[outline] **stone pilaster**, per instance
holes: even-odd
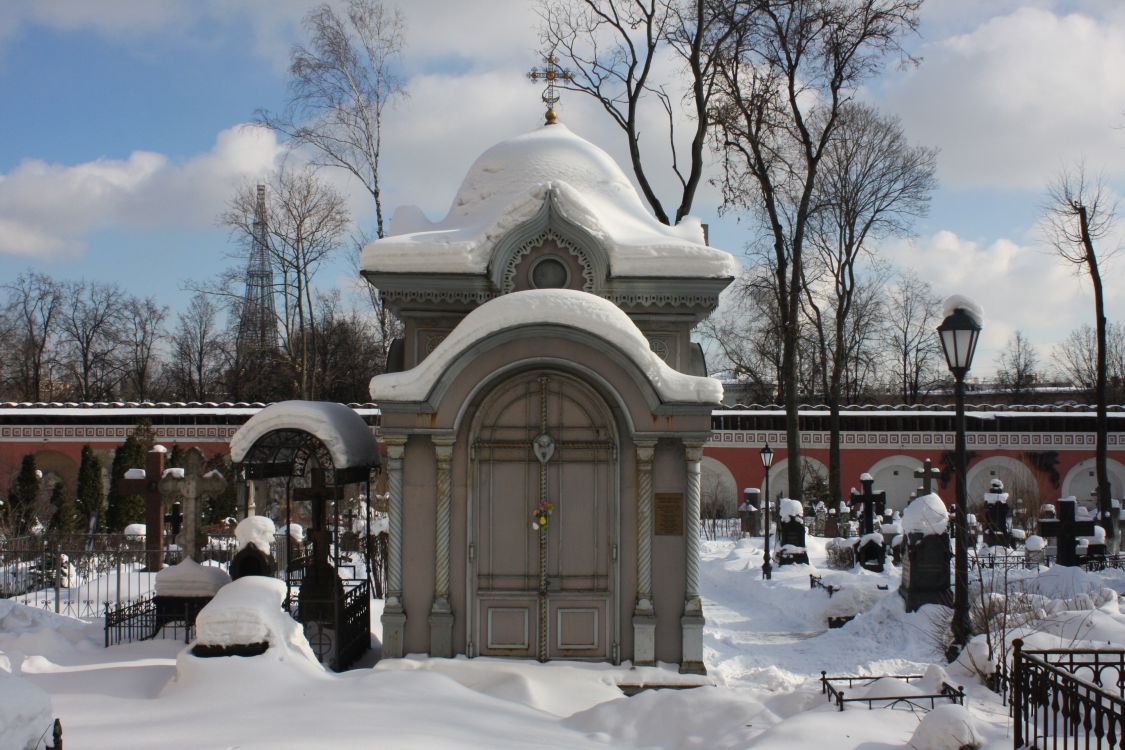
[[[699,593],[700,559],[701,464],[702,452],[702,442],[685,442],[686,475],[685,572],[685,592],[684,613],[681,619],[682,645],[680,672],[702,674],[706,672],[703,662],[702,645],[702,634],[704,621]]]
[[[452,636],[454,619],[450,599],[450,542],[452,517],[452,475],[451,468],[453,449],[453,437],[434,437],[433,442],[436,460],[435,569],[435,584],[433,601],[429,617],[430,629],[430,656],[450,658],[453,654]]]
[[[402,601],[402,535],[403,513],[403,458],[406,438],[402,436],[387,436],[383,439],[387,447],[388,495],[388,587],[382,619],[383,633],[382,656],[397,658],[404,656],[404,636],[406,617]]]
[[[636,444],[637,478],[637,581],[636,601],[633,617],[633,662],[639,666],[655,666],[655,620],[652,597],[653,490],[652,466],[655,442],[645,442]]]

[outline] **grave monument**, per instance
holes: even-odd
[[[445,219],[432,223],[416,209],[399,209],[388,236],[368,244],[362,255],[363,273],[405,328],[391,348],[389,372],[371,380],[371,397],[381,405],[389,494],[388,588],[383,621],[383,655],[485,656],[677,663],[683,672],[702,672],[703,614],[699,591],[700,464],[721,385],[707,376],[702,354],[690,332],[711,313],[737,269],[730,255],[707,246],[700,222],[689,218],[670,228],[653,219],[622,169],[604,152],[560,124],[551,109],[544,127],[502,142],[485,152],[470,168]]]

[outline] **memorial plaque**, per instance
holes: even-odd
[[[656,535],[683,536],[683,493],[667,492],[659,492],[654,495],[655,512],[654,517]]]

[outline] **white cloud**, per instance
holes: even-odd
[[[1041,188],[1061,165],[1083,156],[1113,176],[1125,175],[1125,80],[1125,13],[1105,3],[1095,11],[1063,13],[1029,6],[989,19],[967,32],[922,46],[923,65],[889,84],[885,106],[902,117],[910,137],[941,148],[939,168],[944,185],[956,188]]]
[[[256,126],[237,126],[221,132],[211,150],[177,165],[161,154],[137,150],[122,160],[101,159],[76,165],[55,164],[28,159],[0,178],[0,254],[55,258],[80,254],[90,235],[102,229],[175,228],[210,229],[238,183],[262,177],[275,165],[283,150],[272,133]]]
[[[931,283],[937,295],[963,294],[982,305],[984,313],[983,330],[974,367],[974,375],[985,376],[994,372],[999,355],[1015,331],[1022,330],[1039,352],[1041,363],[1048,365],[1052,346],[1063,339],[1073,329],[1093,321],[1092,293],[1088,277],[1076,274],[1074,267],[1063,262],[1049,249],[1035,242],[1020,243],[1004,238],[985,244],[965,239],[947,229],[926,237],[887,243],[879,253],[900,268],[908,268]],[[1112,320],[1125,320],[1125,296],[1116,291],[1125,279],[1125,269],[1110,266],[1104,271],[1107,294],[1107,317]]]

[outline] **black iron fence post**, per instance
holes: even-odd
[[[1020,685],[1023,674],[1021,666],[1021,659],[1022,639],[1017,638],[1012,641],[1013,654],[1012,659],[1013,666],[1010,672],[1010,686],[1011,698],[1010,703],[1013,720],[1013,747],[1019,749],[1023,744],[1023,717],[1024,705],[1021,695]]]

